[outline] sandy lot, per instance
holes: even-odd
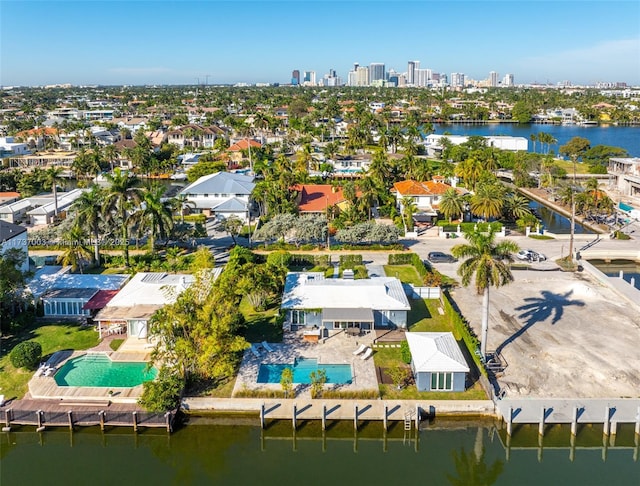
[[[509,366],[498,379],[509,397],[555,397],[559,398],[598,397],[640,397],[640,309],[631,305],[585,272],[575,274],[559,272],[514,271],[515,282],[499,289],[491,289],[490,322],[487,350],[500,349]],[[479,335],[481,318],[481,298],[470,288],[461,288],[454,291],[453,296],[465,316]]]

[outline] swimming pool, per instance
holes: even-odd
[[[89,354],[68,360],[54,375],[55,382],[60,386],[99,387],[134,387],[146,381],[154,380],[157,375],[157,370],[153,368],[146,372],[147,363],[141,362],[113,362],[108,356],[101,354]]]
[[[293,371],[293,383],[300,384],[311,384],[310,376],[311,372],[321,369],[326,371],[327,380],[326,383],[337,384],[350,384],[352,381],[352,372],[351,365],[347,364],[318,364],[316,359],[304,359],[300,358],[295,360],[294,364],[262,364],[260,367],[257,380],[258,383],[280,383],[282,373],[285,368],[291,368]]]

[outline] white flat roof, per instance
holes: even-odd
[[[157,305],[161,306],[175,302],[178,295],[192,284],[196,279],[191,275],[140,272],[134,276],[108,304],[105,308],[114,307],[131,307],[137,305]]]
[[[375,277],[368,279],[349,280],[339,279],[325,279],[322,273],[312,273],[292,272],[287,274],[281,308],[286,309],[322,309],[326,308],[339,309],[349,309],[362,308],[376,310],[410,310],[410,305],[400,281],[394,277]]]

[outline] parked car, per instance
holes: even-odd
[[[441,252],[430,252],[428,255],[428,260],[432,263],[451,263],[457,261],[452,255]]]
[[[525,249],[520,251],[515,255],[519,260],[531,262],[536,261],[545,261],[547,257],[543,254],[529,249]]]

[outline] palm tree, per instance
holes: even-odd
[[[64,182],[64,180],[61,176],[62,172],[62,168],[53,166],[46,169],[44,173],[44,182],[46,186],[50,186],[52,189],[54,201],[54,216],[58,216],[58,210],[57,187],[58,183]]]
[[[157,185],[143,191],[141,209],[135,213],[134,219],[140,223],[141,227],[149,230],[149,239],[151,252],[155,251],[155,242],[158,237],[166,239],[173,226],[173,219],[172,215],[171,202],[163,199],[164,190],[163,186]]]
[[[58,256],[57,261],[63,265],[69,265],[72,267],[72,271],[79,269],[81,274],[83,269],[83,261],[87,258],[91,259],[92,255],[91,252],[84,244],[85,234],[83,230],[79,225],[75,225],[65,234],[64,238],[68,243],[63,253]]]
[[[455,258],[465,259],[458,268],[458,273],[462,278],[462,284],[467,287],[473,280],[478,294],[483,294],[481,338],[481,355],[486,358],[489,311],[489,290],[491,286],[498,288],[513,281],[513,276],[508,265],[513,259],[513,253],[519,251],[519,247],[515,242],[508,240],[495,244],[495,229],[490,228],[487,234],[476,230],[465,232],[465,237],[469,243],[456,245],[450,250]]]
[[[93,234],[94,240],[94,262],[98,267],[100,264],[100,255],[99,251],[100,241],[100,233],[99,224],[103,217],[102,207],[104,192],[98,185],[93,185],[90,191],[85,191],[74,203],[75,216],[80,226],[88,230]]]
[[[112,218],[119,218],[119,223],[121,224],[123,252],[125,266],[129,268],[129,236],[130,212],[133,203],[138,203],[141,198],[141,190],[138,186],[138,179],[135,177],[130,177],[126,172],[122,172],[119,168],[116,168],[113,174],[107,174],[107,178],[110,183],[105,196],[105,207],[108,215]]]
[[[455,188],[448,188],[442,196],[439,205],[439,210],[449,220],[450,224],[453,216],[460,215],[460,220],[463,221],[463,214],[465,203],[462,197]]]
[[[528,215],[531,214],[531,210],[529,206],[529,200],[525,197],[521,195],[517,194],[510,194],[504,201],[504,205],[503,209],[507,216],[510,220],[515,221],[519,219],[524,218]]]
[[[463,178],[468,188],[474,191],[480,177],[484,171],[482,164],[476,157],[470,157],[456,165],[455,170],[455,175]]]
[[[505,190],[503,186],[499,184],[484,184],[479,186],[477,191],[471,198],[470,206],[473,213],[484,218],[486,220],[499,217],[501,215],[504,204],[504,194]]]
[[[191,207],[195,209],[196,205],[193,201],[189,200],[187,195],[183,194],[177,194],[172,200],[172,204],[175,210],[179,211],[180,216],[181,220],[181,224],[184,224],[185,210]]]
[[[401,216],[403,221],[405,232],[406,233],[409,227],[413,230],[413,215],[417,210],[417,206],[415,201],[411,196],[406,196],[402,198],[400,203],[401,207]]]

